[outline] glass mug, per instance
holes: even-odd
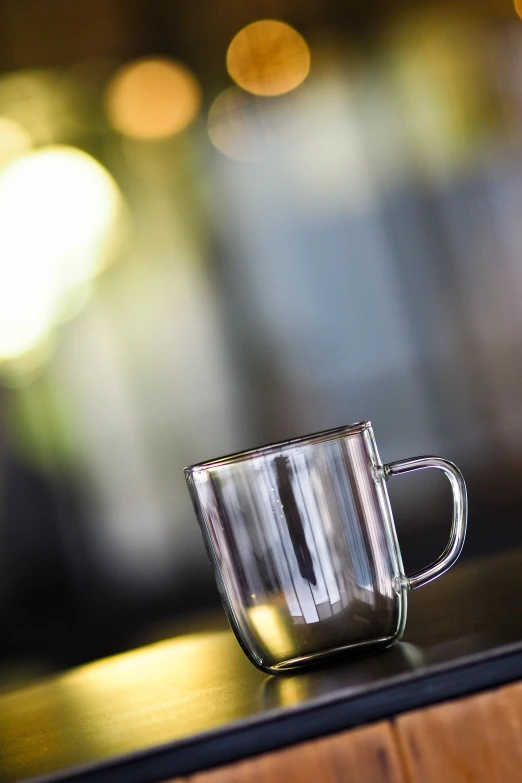
[[[457,559],[464,543],[467,520],[467,496],[463,476],[455,465],[437,457],[422,457],[381,464],[371,424],[364,422],[239,453],[185,468],[186,479],[227,614],[238,641],[251,661],[266,673],[277,673],[318,661],[341,652],[361,652],[386,647],[400,639],[405,627],[408,590],[421,586],[444,573]],[[385,481],[394,474],[434,467],[447,475],[453,491],[453,520],[448,544],[440,557],[425,569],[408,577],[404,572]]]

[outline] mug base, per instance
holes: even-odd
[[[250,661],[259,669],[265,673],[273,675],[294,674],[299,670],[309,667],[318,666],[334,658],[349,657],[357,657],[366,654],[379,651],[389,647],[400,641],[403,634],[403,627],[394,635],[343,646],[332,649],[304,655],[283,661],[276,664],[268,665],[256,659],[247,652]]]

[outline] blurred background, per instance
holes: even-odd
[[[335,2],[331,0],[196,0],[1,0],[0,22],[0,688],[177,633],[226,625],[184,482],[184,465],[280,439],[370,418],[384,461],[435,452],[461,466],[470,491],[470,531],[464,558],[522,545],[522,122],[522,22],[511,2]],[[438,554],[448,534],[452,504],[443,478],[417,475],[389,483],[407,571],[424,565]]]

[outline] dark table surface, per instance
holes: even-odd
[[[17,781],[36,777],[51,780],[74,779],[85,781],[139,783],[165,779],[322,734],[388,716],[415,707],[522,678],[522,549],[505,555],[463,563],[438,580],[410,595],[407,631],[401,643],[385,651],[357,659],[345,659],[301,674],[270,677],[250,666],[230,631],[202,633],[177,638],[91,664],[0,696],[0,781]]]

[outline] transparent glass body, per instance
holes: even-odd
[[[186,478],[229,620],[243,649],[255,665],[267,672],[280,672],[342,652],[357,651],[387,646],[400,638],[405,628],[407,597],[410,581],[404,574],[386,487],[386,479],[400,463],[382,466],[369,421],[249,451],[186,468]],[[412,461],[401,470],[445,466],[432,464],[439,458],[421,458],[430,464],[419,465]]]

